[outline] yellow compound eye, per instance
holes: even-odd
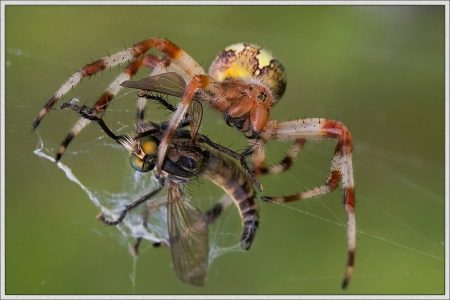
[[[159,143],[159,141],[152,136],[148,136],[140,139],[140,144],[141,148],[146,155],[156,155]]]
[[[252,79],[256,79],[256,81],[261,83],[272,92],[273,96],[272,104],[276,104],[282,96],[286,87],[286,79],[284,67],[270,52],[263,48],[250,44],[238,43],[228,47],[218,55],[212,63],[209,72],[210,75],[220,81],[228,79],[241,79],[245,80]]]
[[[139,139],[139,144],[144,154],[144,158],[143,159],[132,152],[130,159],[131,164],[134,169],[140,172],[147,172],[151,171],[155,167],[155,163],[157,159],[157,151],[159,143],[157,139],[152,136],[147,136]]]
[[[155,155],[154,159],[148,159],[151,158],[147,156],[143,159],[134,154],[131,154],[130,161],[131,165],[136,171],[143,172],[148,172],[152,170],[155,166],[155,165],[154,161],[156,160],[156,156]]]

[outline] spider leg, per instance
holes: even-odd
[[[139,125],[144,123],[145,121],[145,110],[147,101],[146,97],[142,96],[139,92],[137,100],[136,123],[136,128],[139,128]]]
[[[170,60],[166,63],[162,62],[162,58],[161,60],[157,57],[152,55],[148,55],[143,59],[143,64],[148,67],[152,68],[152,72],[150,73],[160,73],[164,67],[169,65],[170,64]],[[137,102],[136,123],[139,124],[143,122],[144,122],[145,115],[146,99],[139,92]]]
[[[180,123],[183,119],[189,107],[193,100],[195,94],[198,89],[205,89],[211,86],[211,78],[207,75],[195,75],[192,79],[188,84],[185,89],[182,101],[179,103],[175,112],[171,118],[168,127],[164,136],[159,146],[158,153],[158,159],[156,167],[156,173],[158,174],[160,171],[169,145]]]
[[[137,73],[142,64],[143,58],[138,58],[128,65],[121,74],[114,79],[105,91],[96,102],[93,107],[94,113],[101,113],[106,110],[108,105],[118,93],[121,89],[120,83],[131,78],[131,77]],[[90,122],[90,120],[82,117],[76,122],[67,135],[61,144],[57,152],[55,159],[56,161],[60,160],[66,149],[71,142]]]
[[[152,70],[149,76],[155,76],[164,73],[171,72],[177,72],[185,78],[190,78],[190,75],[185,72],[179,68],[176,64],[172,64],[172,62],[169,56],[165,56],[161,58],[154,55],[146,55],[143,61],[143,65],[148,66]],[[145,108],[147,103],[146,99],[154,100],[158,102],[164,106],[172,111],[175,111],[175,107],[163,99],[159,97],[153,97],[153,95],[148,94],[144,91],[140,91],[138,94],[138,98],[137,111],[136,117],[137,123],[144,121],[145,112]]]
[[[68,80],[61,85],[61,86],[38,113],[33,122],[33,128],[35,129],[50,110],[55,104],[61,98],[81,81],[84,77],[89,77],[103,70],[114,67],[126,61],[132,61],[141,56],[151,49],[154,48],[167,55],[176,66],[185,73],[192,77],[196,74],[205,74],[203,68],[188,54],[169,40],[154,38],[150,38],[139,43],[129,48],[98,60],[86,65],[80,70],[71,75]]]
[[[90,121],[96,122],[101,128],[107,136],[114,140],[119,144],[126,147],[128,149],[125,145],[129,143],[130,136],[126,135],[117,135],[112,131],[101,117],[97,115],[95,110],[93,108],[86,106],[79,106],[75,104],[69,102],[62,105],[66,109],[71,109],[77,112],[84,118]],[[148,129],[144,131],[137,133],[134,139],[137,139],[160,132],[161,129],[158,125],[157,127]]]
[[[348,226],[347,230],[348,240],[348,260],[345,275],[342,284],[342,288],[346,289],[352,275],[355,255],[356,237],[355,202],[354,185],[352,161],[352,138],[350,133],[344,124],[338,121],[325,119],[313,118],[311,119],[303,119],[295,121],[278,123],[275,120],[265,134],[265,138],[277,140],[308,139],[336,139],[337,143],[334,156],[331,163],[330,174],[325,184],[307,191],[289,196],[273,197],[265,197],[265,200],[281,203],[315,197],[328,193],[337,188],[340,181],[344,191],[344,204],[348,217]]]
[[[133,77],[141,67],[143,65],[144,65],[152,69],[150,76],[152,76],[169,71],[171,61],[167,56],[161,59],[153,55],[146,55],[145,57],[141,57],[130,63],[118,77],[111,83],[107,89],[101,96],[94,105],[94,109],[99,113],[103,113],[107,109],[107,105],[109,104],[122,88],[121,83]],[[54,160],[59,161],[70,143],[90,122],[87,118],[80,118],[71,129],[61,144]],[[136,119],[137,123],[143,122],[145,113],[146,99],[138,94]]]
[[[275,174],[284,172],[290,169],[295,159],[298,155],[301,149],[303,149],[306,139],[300,138],[295,140],[287,152],[284,158],[277,163],[266,167],[265,160],[265,152],[263,147],[256,149],[252,156],[252,160],[253,168],[252,173],[257,177],[268,174]]]

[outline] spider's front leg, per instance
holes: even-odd
[[[104,93],[100,96],[91,109],[92,109],[92,112],[99,115],[105,112],[109,104],[118,93],[121,89],[120,83],[125,80],[130,78],[137,73],[142,64],[142,58],[138,58],[127,66],[122,73],[113,80]],[[89,118],[80,118],[73,126],[60,145],[55,157],[56,162],[60,160],[69,145],[91,121]],[[62,107],[67,104],[64,103],[60,106]]]
[[[110,103],[122,88],[121,83],[133,77],[142,66],[146,66],[152,70],[149,76],[153,76],[167,72],[175,68],[176,70],[176,64],[172,64],[171,60],[167,55],[162,58],[152,55],[147,55],[139,57],[128,65],[121,74],[114,79],[103,94],[99,98],[92,108],[99,115],[104,113]],[[73,126],[61,144],[56,155],[56,161],[60,160],[69,145],[90,122],[89,118],[80,118]],[[147,102],[145,98],[138,96],[137,110],[136,119],[138,124],[143,122],[144,118],[145,107]]]
[[[86,65],[78,71],[73,74],[67,81],[63,83],[53,95],[45,104],[36,116],[33,122],[33,130],[37,127],[50,110],[56,103],[60,99],[72,89],[80,83],[83,78],[92,76],[106,69],[115,67],[127,61],[134,61],[142,56],[152,48],[156,49],[165,54],[172,62],[176,66],[177,70],[181,70],[187,76],[193,77],[196,74],[205,74],[204,70],[192,57],[175,44],[168,40],[156,38],[149,38],[129,48],[98,60]]]
[[[315,188],[289,196],[265,197],[265,200],[278,203],[282,203],[316,197],[330,192],[337,188],[340,182],[344,191],[344,204],[348,217],[348,258],[346,271],[342,284],[342,288],[346,288],[352,276],[355,255],[356,237],[355,200],[352,158],[352,137],[346,126],[341,122],[332,120],[315,118],[279,123],[272,121],[268,129],[264,134],[265,138],[274,140],[317,139],[336,139],[337,143],[334,156],[331,163],[330,172],[329,176],[324,184]]]
[[[182,101],[178,105],[176,110],[170,120],[167,129],[158,149],[158,160],[156,165],[155,174],[159,174],[161,171],[168,147],[170,143],[186,113],[193,100],[195,93],[200,89],[213,89],[212,79],[207,75],[195,75],[186,87],[184,92]],[[199,128],[191,128],[191,131],[195,131]],[[192,122],[198,124],[198,122]]]

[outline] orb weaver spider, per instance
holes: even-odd
[[[124,50],[90,63],[74,74],[62,85],[44,106],[34,120],[32,127],[36,128],[55,103],[85,77],[89,77],[105,69],[114,67],[126,61],[131,61],[122,74],[117,77],[94,105],[94,110],[98,113],[103,113],[109,103],[121,88],[120,84],[149,91],[157,91],[160,87],[165,93],[182,98],[170,121],[167,129],[158,149],[157,172],[161,171],[168,147],[186,113],[192,115],[191,136],[194,139],[200,125],[201,117],[196,100],[207,103],[223,114],[227,124],[240,130],[252,143],[242,154],[241,164],[253,179],[267,169],[265,165],[264,144],[270,140],[293,140],[295,144],[310,139],[333,139],[337,141],[334,156],[331,162],[329,175],[324,184],[303,192],[283,197],[265,197],[265,200],[280,203],[306,199],[326,194],[336,189],[341,182],[344,193],[344,204],[348,217],[347,233],[348,237],[348,259],[342,287],[346,288],[352,275],[355,255],[356,237],[355,201],[352,159],[352,137],[346,126],[338,121],[321,118],[310,118],[293,121],[281,122],[270,118],[270,109],[282,98],[286,85],[284,66],[266,50],[255,45],[239,43],[229,46],[217,56],[210,66],[209,74],[186,52],[169,40],[157,38],[150,38]],[[60,159],[66,148],[76,135],[88,124],[89,120],[81,118],[74,126],[61,145],[55,160]],[[128,81],[143,64],[153,69],[148,78],[135,82]],[[187,84],[181,89],[173,88],[171,73],[179,74]],[[138,97],[138,116],[145,108],[145,97]],[[252,154],[253,170],[249,170],[245,163],[245,156]],[[146,54],[152,47],[163,53],[162,57]],[[162,87],[160,83],[168,84]],[[287,165],[293,162],[287,161]]]

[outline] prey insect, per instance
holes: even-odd
[[[109,225],[117,225],[121,223],[129,212],[138,206],[150,200],[166,186],[168,190],[167,211],[169,242],[174,266],[177,276],[184,282],[195,285],[203,285],[207,270],[209,250],[208,241],[208,227],[221,213],[228,205],[220,202],[204,214],[189,203],[184,194],[184,185],[189,183],[200,177],[211,181],[225,191],[233,201],[239,211],[243,225],[243,229],[240,240],[240,245],[243,250],[248,250],[253,242],[259,223],[259,215],[257,205],[255,201],[257,194],[251,179],[241,168],[237,159],[241,155],[213,142],[205,136],[198,134],[193,142],[189,131],[180,129],[176,133],[168,150],[168,154],[163,165],[162,172],[158,179],[159,184],[157,188],[146,195],[128,204],[118,215],[117,219],[112,219],[102,213],[97,218]],[[107,135],[128,150],[132,167],[139,172],[148,172],[154,169],[157,159],[157,149],[167,127],[167,123],[140,122],[137,126],[137,133],[132,135],[115,135],[102,118],[98,117],[93,109],[68,102],[63,104],[60,108],[76,110],[82,117],[96,122]],[[191,123],[186,118],[181,125],[186,126]]]
[[[190,129],[191,139],[195,140],[202,114],[197,113],[198,105],[192,104],[198,101],[208,104],[223,115],[227,124],[240,130],[252,143],[242,154],[241,163],[249,175],[254,178],[266,170],[264,148],[265,143],[271,140],[283,140],[294,141],[294,145],[310,139],[332,139],[337,141],[328,176],[324,184],[301,193],[282,197],[268,197],[264,199],[276,202],[287,202],[321,196],[334,190],[341,184],[344,192],[343,198],[344,206],[348,216],[348,239],[347,264],[342,286],[346,288],[352,275],[355,256],[356,238],[355,198],[352,159],[352,136],[343,122],[321,118],[309,118],[285,122],[280,122],[271,118],[270,113],[273,106],[280,101],[286,88],[286,78],[284,68],[280,61],[263,48],[250,44],[238,43],[225,48],[213,61],[207,73],[189,54],[169,40],[156,38],[150,38],[124,50],[86,65],[79,71],[73,74],[54,94],[35,117],[32,127],[36,128],[55,103],[85,77],[89,77],[105,69],[114,67],[126,61],[130,61],[124,72],[115,79],[94,105],[92,109],[99,114],[103,113],[108,105],[119,91],[122,85],[151,92],[157,91],[182,98],[176,109],[159,144],[155,172],[162,172],[166,155],[180,124],[188,112],[191,117]],[[73,139],[90,121],[82,117],[74,126],[61,145],[56,158],[60,159],[66,148]],[[143,64],[152,69],[149,77],[138,81],[129,81]],[[138,97],[138,110],[143,112],[145,105],[145,97]],[[252,155],[252,172],[245,164],[246,155]],[[146,53],[152,48],[162,52],[162,57]],[[180,78],[184,79],[183,88],[179,88]]]

